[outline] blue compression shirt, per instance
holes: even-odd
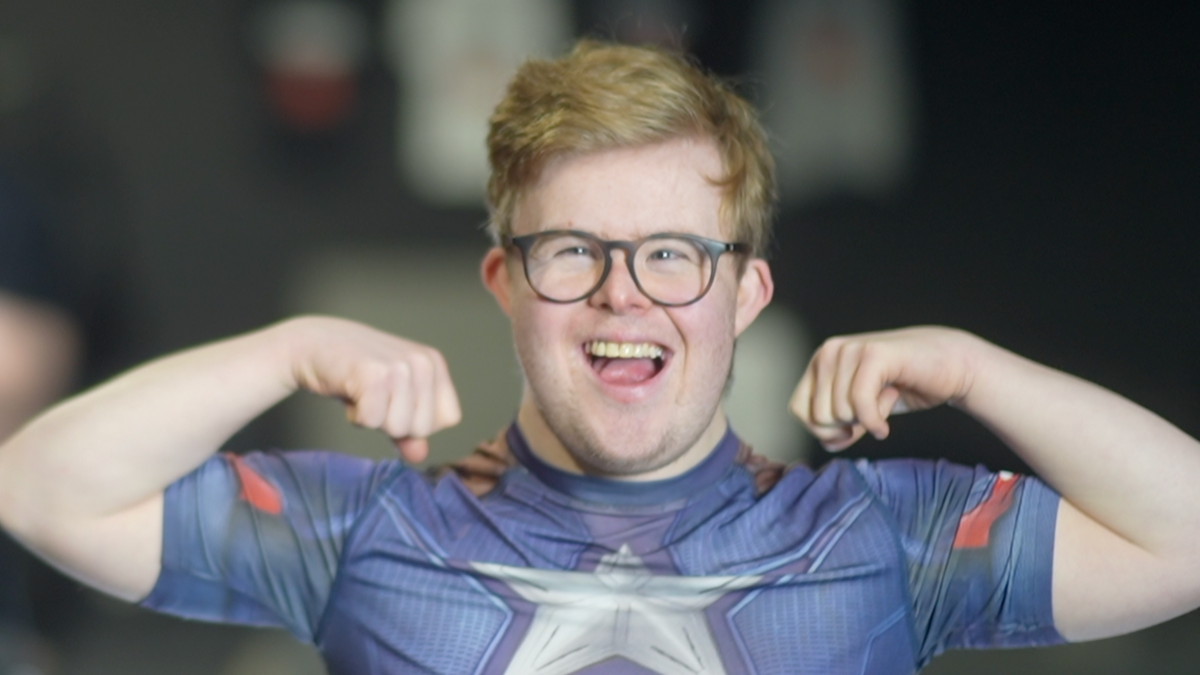
[[[515,425],[484,453],[503,465],[485,485],[451,473],[436,479],[396,462],[377,463],[324,451],[219,455],[167,489],[162,574],[144,606],[190,618],[283,627],[320,648],[332,675],[427,673],[611,674],[615,673],[912,674],[945,648],[1043,645],[1062,641],[1053,626],[1050,589],[1057,496],[1037,479],[929,461],[832,462],[820,471],[766,465],[730,432],[705,461],[680,477],[644,484],[567,474],[536,459]]]

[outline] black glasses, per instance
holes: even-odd
[[[632,279],[639,290],[657,304],[665,306],[683,306],[696,302],[708,292],[714,282],[719,257],[726,252],[747,253],[750,249],[747,244],[722,242],[689,234],[660,233],[635,241],[608,241],[586,232],[570,230],[551,230],[517,237],[503,237],[502,244],[521,250],[526,279],[540,298],[557,303],[572,303],[588,298],[603,285],[612,267],[612,249],[622,249]]]

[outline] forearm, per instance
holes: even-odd
[[[210,456],[230,435],[293,390],[287,346],[287,323],[159,359],[61,404],[41,416],[0,447],[0,521],[23,538],[37,538],[40,525],[88,519],[102,519],[144,503]]]
[[[1194,489],[1200,479],[1200,444],[1153,413],[1101,387],[1028,360],[981,341],[974,349],[974,365],[969,393],[956,404],[988,426],[1077,509],[1122,538],[1157,556],[1197,554],[1194,534],[1200,522],[1200,491]]]

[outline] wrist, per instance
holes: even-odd
[[[272,374],[278,382],[289,394],[305,386],[305,383],[312,381],[312,357],[319,341],[313,337],[317,322],[316,316],[301,316],[286,319],[269,326],[258,333],[255,337],[260,339],[256,356],[269,365]]]
[[[1024,360],[1016,354],[973,334],[964,331],[965,341],[961,356],[963,374],[959,393],[951,401],[952,406],[973,414],[986,404],[992,392],[1012,378]]]

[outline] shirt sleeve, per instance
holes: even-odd
[[[287,628],[299,638],[312,641],[333,584],[344,542],[357,517],[395,463],[376,463],[335,453],[311,452],[274,452],[243,455],[218,454],[165,491],[162,570],[154,588],[141,604],[145,607],[193,619]]]
[[[947,648],[1019,647],[1063,643],[1054,626],[1051,600],[1054,538],[1059,496],[1037,478],[956,465],[945,461],[894,460],[876,463],[859,463],[859,469],[894,517],[907,564],[921,664]]]

